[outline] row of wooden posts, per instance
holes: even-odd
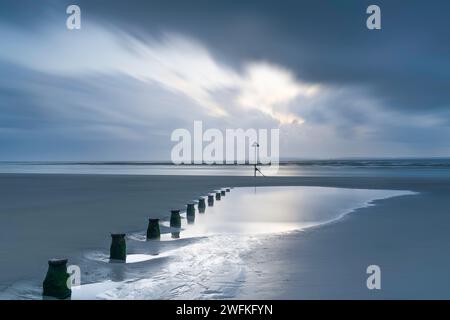
[[[46,276],[43,283],[43,296],[52,297],[60,299],[65,299],[71,297],[71,290],[68,281],[70,276],[67,272],[67,265],[68,259],[52,259],[48,261],[48,268]],[[111,262],[126,262],[126,233],[111,234],[110,259]],[[155,218],[149,218],[146,236],[146,240],[159,240],[161,235],[159,223],[159,219]],[[230,192],[230,188],[225,188],[212,194],[208,194],[207,199],[207,203],[210,207],[214,205],[214,200],[218,201],[227,194],[225,192]],[[170,223],[170,228],[181,228],[181,221],[180,210],[171,210]],[[186,210],[186,218],[189,224],[195,220],[195,203],[188,203]],[[204,213],[206,209],[206,205],[205,198],[203,197],[198,200],[198,209],[199,213]]]

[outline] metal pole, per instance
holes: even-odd
[[[255,156],[254,171],[254,177],[256,177],[257,165],[256,167],[257,163],[257,145],[255,145]]]

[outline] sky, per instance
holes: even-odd
[[[172,147],[171,134],[177,127],[192,130],[194,121],[201,120],[204,128],[231,129],[280,129],[280,157],[285,158],[413,157],[445,157],[450,155],[450,1],[391,1],[339,0],[251,1],[150,1],[2,0],[0,6],[0,161],[54,160],[69,161],[136,161],[169,160]],[[381,30],[370,30],[366,28],[367,6],[377,4],[381,10]],[[81,9],[81,30],[68,30],[66,7],[76,3]]]

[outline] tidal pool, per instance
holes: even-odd
[[[251,235],[283,232],[308,228],[337,220],[356,209],[367,206],[372,205],[372,201],[401,195],[414,194],[408,191],[331,188],[327,187],[302,187],[291,186],[287,187],[246,187],[234,188],[218,201],[214,201],[214,206],[206,208],[206,212],[202,215],[196,210],[195,222],[189,224],[187,219],[183,219],[180,237],[189,237],[231,234],[242,234]],[[163,241],[169,238],[163,236]],[[169,226],[168,222],[162,225]]]
[[[182,228],[170,228],[168,220],[161,222],[161,240],[145,241],[145,230],[128,233],[127,240],[128,255],[126,263],[109,263],[107,249],[102,252],[87,251],[83,253],[81,286],[73,288],[72,299],[224,299],[237,297],[251,272],[254,286],[256,271],[248,268],[247,253],[261,248],[255,245],[271,237],[270,245],[281,246],[284,235],[336,221],[357,209],[375,204],[375,200],[414,194],[413,192],[398,190],[374,190],[319,187],[246,187],[234,188],[219,200],[215,200],[213,206],[207,206],[204,213],[200,213],[196,207],[195,219],[187,219],[186,212],[182,213]],[[9,295],[27,298],[40,298],[40,288],[27,286],[23,284],[10,288]],[[259,261],[259,272],[270,273],[270,261]],[[291,264],[289,268],[300,267]],[[253,299],[259,297],[256,291]]]

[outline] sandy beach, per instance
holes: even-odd
[[[4,0],[0,2],[2,48],[0,55],[0,300],[150,300],[152,313],[186,316],[240,315],[304,314],[296,300],[450,300],[450,104],[449,75],[450,1],[345,1],[345,6],[332,0],[312,1],[201,1],[157,0],[63,1]]]
[[[307,230],[271,235],[261,240],[250,239],[257,250],[242,253],[242,259],[246,262],[248,271],[245,281],[234,298],[319,299],[363,299],[450,298],[448,271],[450,267],[450,258],[445,253],[445,244],[450,242],[450,235],[446,229],[449,221],[450,183],[449,178],[315,177],[268,177],[264,178],[213,176],[58,175],[32,174],[1,174],[0,179],[0,235],[1,239],[0,254],[0,290],[5,291],[13,284],[22,281],[40,282],[45,274],[49,257],[68,257],[73,264],[81,260],[80,252],[88,250],[104,250],[110,246],[110,232],[131,232],[145,229],[149,217],[166,218],[171,208],[183,208],[186,203],[220,187],[283,186],[313,186],[364,189],[409,190],[419,194],[375,201],[375,205],[359,209],[336,222]],[[382,290],[368,290],[365,281],[367,277],[364,267],[371,264],[379,264],[383,271]],[[269,263],[271,272],[266,272],[261,266]],[[258,291],[257,297],[254,290],[257,285]]]

